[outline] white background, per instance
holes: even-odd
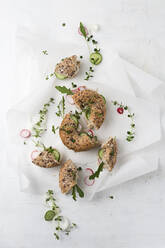
[[[165,60],[165,1],[155,0],[98,0],[92,1],[68,0],[58,1],[54,0],[4,1],[0,0],[0,24],[1,36],[0,45],[1,77],[0,88],[1,138],[0,147],[1,154],[0,177],[0,248],[7,248],[58,247],[94,247],[98,248],[102,247],[123,248],[165,248],[165,181],[164,156],[161,157],[158,171],[119,186],[100,194],[91,202],[86,202],[82,201],[75,203],[67,197],[66,204],[62,208],[65,214],[74,222],[78,223],[78,229],[69,236],[59,242],[54,239],[51,228],[43,219],[44,209],[41,196],[28,195],[19,191],[19,185],[18,178],[16,174],[7,163],[6,157],[11,155],[7,153],[8,145],[6,141],[6,124],[5,120],[6,112],[12,105],[28,93],[21,90],[13,76],[13,69],[15,62],[15,35],[17,27],[21,25],[28,27],[34,32],[47,32],[49,37],[53,31],[59,40],[59,37],[62,22],[66,22],[67,26],[72,25],[77,26],[80,20],[86,23],[95,24],[99,24],[102,30],[107,36],[110,41],[118,50],[122,56],[163,81],[165,81],[165,72],[164,68]],[[108,198],[109,195],[114,195],[114,200]],[[72,37],[67,37],[68,41]]]

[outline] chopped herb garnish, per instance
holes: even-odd
[[[73,138],[72,138],[69,140],[73,143],[75,143],[77,141]]]
[[[24,145],[26,145],[26,142],[24,140]]]
[[[109,198],[114,199],[114,196],[109,196]]]
[[[69,89],[64,86],[55,86],[55,88],[63,94],[72,95],[73,95],[73,94],[72,90]]]
[[[48,55],[48,51],[47,50],[43,50],[42,52],[44,55]]]
[[[52,131],[55,135],[56,132],[59,128],[59,126],[55,128],[54,124],[53,126],[52,124]]]
[[[103,170],[104,162],[101,162],[98,168],[95,172],[96,173],[94,173],[88,178],[91,180],[97,177],[98,178],[100,174],[101,171]]]
[[[66,23],[62,23],[63,28],[65,25],[66,27]]]
[[[80,58],[81,59],[84,57],[81,55]]]
[[[78,86],[72,82],[72,87],[75,88]]]
[[[82,169],[82,167],[78,167],[77,170],[77,171],[81,171]]]

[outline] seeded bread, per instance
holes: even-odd
[[[112,168],[113,170],[115,163],[116,165],[117,155],[117,147],[116,138],[114,138],[110,137],[106,143],[101,146],[101,149],[103,149],[102,158],[103,163],[104,161],[104,168],[106,168],[110,171],[112,171]]]
[[[60,169],[59,176],[59,185],[62,193],[66,193],[65,194],[69,192],[77,183],[77,169],[76,167],[72,161],[73,160],[67,160],[62,166]]]
[[[77,57],[78,56],[74,55],[70,57],[68,57],[66,58],[61,60],[61,62],[56,65],[55,69],[55,73],[59,74],[65,77],[66,78],[72,78],[78,73],[80,66],[80,61],[77,61]]]
[[[104,97],[95,91],[88,89],[84,89],[86,90],[79,91],[75,93],[72,97],[76,106],[82,110],[83,110],[86,114],[88,110],[88,114],[89,118],[87,118],[87,124],[89,128],[92,128],[99,129],[103,123],[105,118],[106,112],[106,105]]]
[[[47,151],[42,151],[36,158],[32,160],[32,164],[33,163],[38,166],[42,167],[47,168],[55,167],[60,165],[60,161],[59,163],[55,158],[53,154]]]
[[[61,124],[59,132],[60,137],[64,145],[70,149],[75,151],[76,152],[84,151],[89,150],[95,147],[99,144],[96,137],[91,137],[86,133],[79,133],[77,129],[77,125],[73,119],[71,117],[71,113],[67,114],[66,114]]]

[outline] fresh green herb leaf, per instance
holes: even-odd
[[[47,50],[43,50],[42,52],[44,55],[48,55],[48,51]]]
[[[75,88],[78,86],[72,82],[72,87]]]
[[[81,171],[82,169],[82,167],[78,167],[77,170],[77,171]]]
[[[92,180],[97,177],[98,178],[100,174],[101,171],[103,170],[104,162],[101,162],[98,168],[95,172],[96,173],[94,173],[88,178],[91,180]]]
[[[80,58],[81,59],[84,57],[81,55]]]
[[[109,198],[114,199],[114,196],[109,196]]]
[[[66,23],[62,23],[63,28],[65,25],[66,27]]]
[[[55,128],[54,124],[53,126],[52,124],[52,131],[55,135],[56,132],[59,128],[59,126]]]
[[[84,193],[78,185],[76,184],[75,186],[80,197],[83,198],[84,197]]]
[[[76,200],[76,188],[77,187],[73,186],[72,191],[72,197],[75,202]]]
[[[59,239],[59,237],[57,233],[54,233],[55,236],[58,241]]]
[[[73,92],[69,89],[64,86],[56,86],[55,88],[63,94],[72,95],[73,95]]]
[[[86,39],[87,36],[85,28],[82,23],[81,21],[80,23],[80,30],[85,39]]]
[[[62,117],[63,119],[65,112],[65,100],[63,95],[62,98],[57,107],[58,111],[57,110],[56,114],[58,117]]]

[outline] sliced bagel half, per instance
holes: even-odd
[[[72,97],[76,106],[84,112],[87,120],[87,124],[89,128],[92,128],[99,129],[103,123],[106,115],[106,102],[104,97],[97,92],[93,90],[87,89],[85,89],[81,91],[77,91]]]
[[[60,126],[59,132],[60,136],[61,139],[64,145],[70,149],[76,151],[74,152],[86,151],[91,149],[95,147],[99,144],[96,136],[91,137],[88,133],[84,132],[79,132],[78,129],[77,131],[79,122],[75,115],[71,113],[67,113],[69,114],[66,114]]]

